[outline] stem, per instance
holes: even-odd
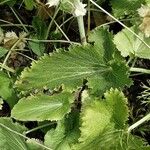
[[[8,67],[9,66],[2,66],[2,63],[0,63],[0,67],[10,72],[15,73],[15,69],[14,71],[13,69]]]
[[[88,34],[90,32],[90,28],[91,20],[90,21],[91,16],[90,5],[90,0],[88,0]]]
[[[70,41],[70,40],[64,32],[60,27],[54,19],[55,26],[56,25],[59,30],[68,41]],[[39,5],[43,7],[45,12],[46,12],[51,19],[52,19],[51,15],[50,14],[46,9],[44,4],[40,2]]]
[[[25,134],[29,134],[29,133],[33,132],[42,128],[44,128],[53,124],[57,122],[50,122],[52,123],[48,123],[37,127],[27,131]]]
[[[28,30],[24,25],[16,13],[12,7],[10,7],[10,8],[19,22],[27,33],[30,32]]]
[[[128,133],[129,133],[134,129],[145,122],[150,120],[150,113],[144,117],[140,120],[135,123],[128,128]]]
[[[87,44],[86,39],[85,30],[84,25],[83,16],[78,16],[77,18],[78,24],[80,35],[81,42],[84,46],[85,45]]]
[[[138,72],[143,73],[150,74],[150,70],[142,68],[137,68],[131,67],[130,70],[132,72]]]
[[[40,40],[36,39],[24,38],[25,40],[30,41],[36,42],[40,42],[47,43],[45,42],[58,43],[60,42],[61,43],[66,43],[80,45],[80,43],[75,42],[71,41],[61,40]]]

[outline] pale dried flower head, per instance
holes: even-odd
[[[86,4],[81,3],[83,2],[75,1],[74,4],[74,8],[75,8],[73,12],[73,15],[76,17],[80,16],[84,16],[86,13],[86,8],[85,10]]]
[[[26,40],[22,37],[24,37],[28,34],[25,32],[21,32],[19,33],[19,37],[17,36],[15,32],[11,31],[12,32],[6,32],[4,38],[4,46],[8,48],[10,48],[18,41],[16,40],[22,39],[20,41],[16,46],[16,48],[22,49],[26,48],[25,47]]]
[[[49,6],[47,7],[58,6],[60,2],[60,1],[61,0],[47,0],[46,6],[47,5]]]
[[[150,37],[150,7],[145,5],[142,5],[141,8],[140,8],[137,10],[139,15],[143,18],[142,22],[139,27],[141,31],[145,34],[145,37]]]
[[[145,17],[150,16],[150,7],[145,5],[142,5],[141,8],[140,8],[137,10],[139,15],[142,17]]]
[[[150,17],[144,17],[142,24],[139,26],[141,31],[145,34],[145,37],[150,37]]]
[[[4,43],[5,45],[8,41],[13,40],[17,40],[18,38],[18,37],[15,32],[11,31],[12,32],[6,32],[5,35],[4,39]]]

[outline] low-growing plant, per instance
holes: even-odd
[[[10,106],[11,116],[0,117],[0,149],[30,150],[81,150],[105,150],[109,149],[118,150],[146,150],[150,149],[147,140],[131,132],[137,127],[150,119],[150,114],[148,113],[138,121],[131,125],[129,121],[130,109],[130,104],[124,91],[125,87],[128,88],[134,84],[130,76],[134,72],[139,73],[150,74],[150,70],[145,68],[139,68],[135,66],[137,58],[144,59],[150,59],[149,43],[150,39],[150,27],[146,24],[145,17],[149,23],[150,2],[145,0],[126,1],[124,0],[109,0],[112,10],[112,14],[102,8],[101,5],[106,4],[106,0],[98,0],[95,2],[92,0],[85,1],[75,0],[48,0],[46,4],[40,1],[32,1],[24,0],[26,10],[39,9],[47,11],[47,6],[56,10],[52,12],[53,17],[50,16],[51,20],[48,26],[38,15],[33,17],[32,22],[33,32],[26,27],[18,17],[13,8],[19,2],[15,1],[9,2],[2,1],[0,4],[9,6],[24,29],[24,32],[20,32],[18,35],[14,32],[7,32],[0,27],[0,57],[3,61],[0,65],[1,66],[0,77],[0,110],[3,110],[5,102]],[[55,20],[60,12],[64,15],[73,16],[77,21],[81,43],[71,41]],[[20,68],[13,68],[8,64],[8,60],[21,49],[24,50],[27,46],[37,57],[37,61],[25,55],[21,50],[20,54],[32,60],[32,64],[23,70]],[[86,33],[85,28],[84,17],[88,10],[88,23],[90,23],[92,9],[97,9],[105,13],[114,20],[111,22],[101,25]],[[109,29],[109,23],[117,22],[125,28],[115,34]],[[40,130],[39,134],[44,134],[44,139],[37,138],[33,139],[28,135]],[[135,18],[130,22],[130,26],[125,24],[119,20],[126,16]],[[44,42],[56,42],[53,46],[54,51],[49,54],[47,50],[48,45]],[[36,128],[29,129],[27,123],[36,122]],[[58,46],[57,42],[64,42],[71,44],[68,46]],[[64,36],[67,41],[57,39]],[[54,23],[57,29],[52,33]],[[55,40],[48,40],[54,36]]]

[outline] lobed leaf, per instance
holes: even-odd
[[[65,92],[64,93],[53,95],[52,96],[46,95],[43,94],[34,96],[30,96],[26,98],[22,98],[14,107],[12,110],[11,115],[13,118],[24,121],[35,121],[54,120],[59,120],[63,118],[65,114],[69,112],[71,108],[70,109],[72,101],[74,100],[72,94]]]
[[[94,94],[100,95],[103,92],[108,88],[112,87],[116,87],[116,88],[131,84],[131,80],[129,78],[128,72],[128,68],[124,62],[113,57],[113,52],[114,54],[115,49],[114,45],[111,40],[113,35],[109,35],[107,31],[101,28],[97,28],[96,31],[91,32],[89,36],[89,41],[94,43],[94,45],[87,44],[86,46],[71,46],[68,51],[61,50],[52,54],[51,56],[45,56],[35,63],[33,61],[31,68],[28,68],[22,72],[20,79],[16,82],[16,86],[21,90],[25,91],[27,90],[40,89],[46,86],[48,89],[53,89],[62,85],[67,89],[72,90],[82,86],[84,80],[88,80],[88,84],[90,88],[92,88]],[[100,83],[104,83],[104,88],[102,88]],[[106,83],[109,83],[107,87]]]
[[[115,42],[116,46],[121,53],[121,54],[123,57],[132,56],[141,58],[150,59],[150,49],[141,41],[136,37],[131,32],[126,29],[123,29],[122,31],[115,35],[114,40],[114,44]],[[149,43],[150,42],[150,38],[145,38],[143,34],[139,32],[139,30],[135,27],[130,28],[136,33],[147,43]]]

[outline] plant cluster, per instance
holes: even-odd
[[[10,9],[19,24],[0,19],[5,24],[0,24],[0,116],[0,149],[13,150],[115,150],[150,150],[149,141],[133,132],[138,127],[150,119],[148,108],[145,114],[135,122],[130,123],[131,113],[130,103],[126,94],[125,89],[129,88],[134,85],[134,81],[131,76],[135,73],[150,74],[150,70],[136,65],[137,60],[150,60],[150,0],[89,0],[85,1],[75,0],[50,0],[46,1],[34,0],[24,0],[23,2],[15,0],[0,0],[0,7]],[[25,25],[16,8],[23,8],[23,11],[35,14],[31,19],[30,24]],[[144,90],[138,98],[143,99],[143,104],[146,104],[145,109],[149,107],[149,103],[150,87],[145,85]],[[67,27],[69,21],[72,21],[76,30],[76,35],[69,34],[71,26]],[[116,33],[110,28],[113,23],[118,23],[122,28]],[[92,19],[95,21],[95,27],[91,30]],[[34,128],[28,126],[33,123],[37,124]],[[14,65],[14,62],[20,60],[19,65]],[[44,136],[35,136],[31,133],[36,133]],[[8,26],[13,27],[11,31],[6,29]],[[7,113],[3,113],[7,105]],[[102,9],[107,6],[108,10]],[[74,43],[70,38],[75,40]],[[101,16],[99,20],[97,16]],[[86,19],[88,21],[86,27]]]

